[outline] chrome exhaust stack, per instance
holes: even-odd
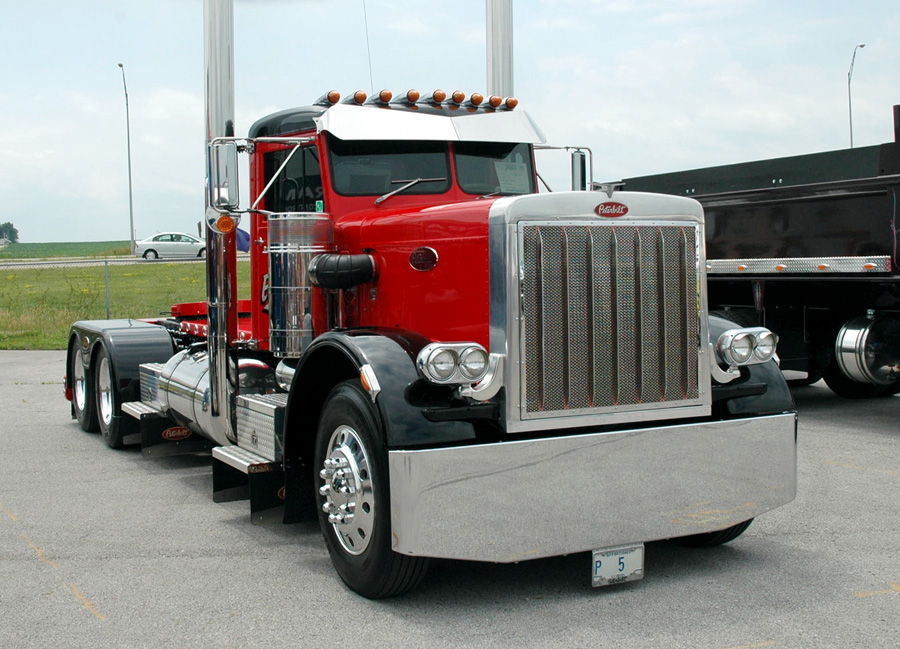
[[[208,424],[213,428],[206,433],[214,440],[223,444],[236,441],[235,422],[235,400],[238,389],[237,355],[230,345],[237,335],[236,240],[233,232],[223,233],[214,225],[222,214],[210,205],[211,191],[207,191],[206,265],[207,287],[209,388],[207,408],[209,412]],[[207,188],[213,188],[211,150],[210,144],[215,137],[234,137],[233,0],[204,0],[204,38]],[[233,195],[227,202],[237,201],[239,196]]]

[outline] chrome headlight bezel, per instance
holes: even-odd
[[[731,367],[758,364],[767,362],[776,357],[778,336],[765,327],[752,327],[729,329],[720,335],[715,346],[719,359]]]
[[[468,342],[459,343],[432,343],[426,346],[418,353],[416,364],[419,375],[428,382],[440,385],[462,385],[479,383],[487,374],[489,369],[489,355],[484,347],[476,343]],[[465,361],[474,357],[479,357],[483,359],[480,371],[476,372],[471,372],[471,364]],[[438,362],[446,363],[451,358],[453,366],[451,371],[439,371],[435,368]]]

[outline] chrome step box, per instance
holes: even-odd
[[[267,461],[281,461],[283,453],[283,426],[288,394],[284,393],[249,395],[238,395],[236,402],[237,436],[238,446],[262,457]]]

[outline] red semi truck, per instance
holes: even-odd
[[[533,151],[546,138],[515,100],[450,92],[340,96],[330,91],[311,106],[279,112],[255,122],[246,138],[236,138],[230,78],[231,2],[207,1],[208,302],[175,305],[167,317],[75,322],[68,345],[66,389],[73,415],[85,431],[99,430],[110,447],[140,442],[147,453],[196,448],[197,438],[212,447],[214,499],[250,498],[252,518],[280,510],[286,523],[318,517],[335,569],[352,590],[372,599],[404,592],[421,581],[430,557],[506,563],[593,550],[590,572],[595,586],[640,578],[646,541],[677,538],[690,545],[716,545],[738,537],[754,517],[794,500],[796,489],[796,412],[775,360],[775,338],[765,327],[742,327],[707,313],[703,209],[692,199],[627,192],[538,193]],[[250,219],[251,300],[236,300],[234,229],[242,216]],[[251,205],[240,208],[236,157],[249,154]]]

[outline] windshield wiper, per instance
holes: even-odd
[[[379,205],[389,198],[406,190],[422,182],[445,182],[447,178],[418,178],[411,180],[400,180],[392,181],[392,184],[405,183],[405,184],[395,190],[381,196],[374,201],[374,205]]]

